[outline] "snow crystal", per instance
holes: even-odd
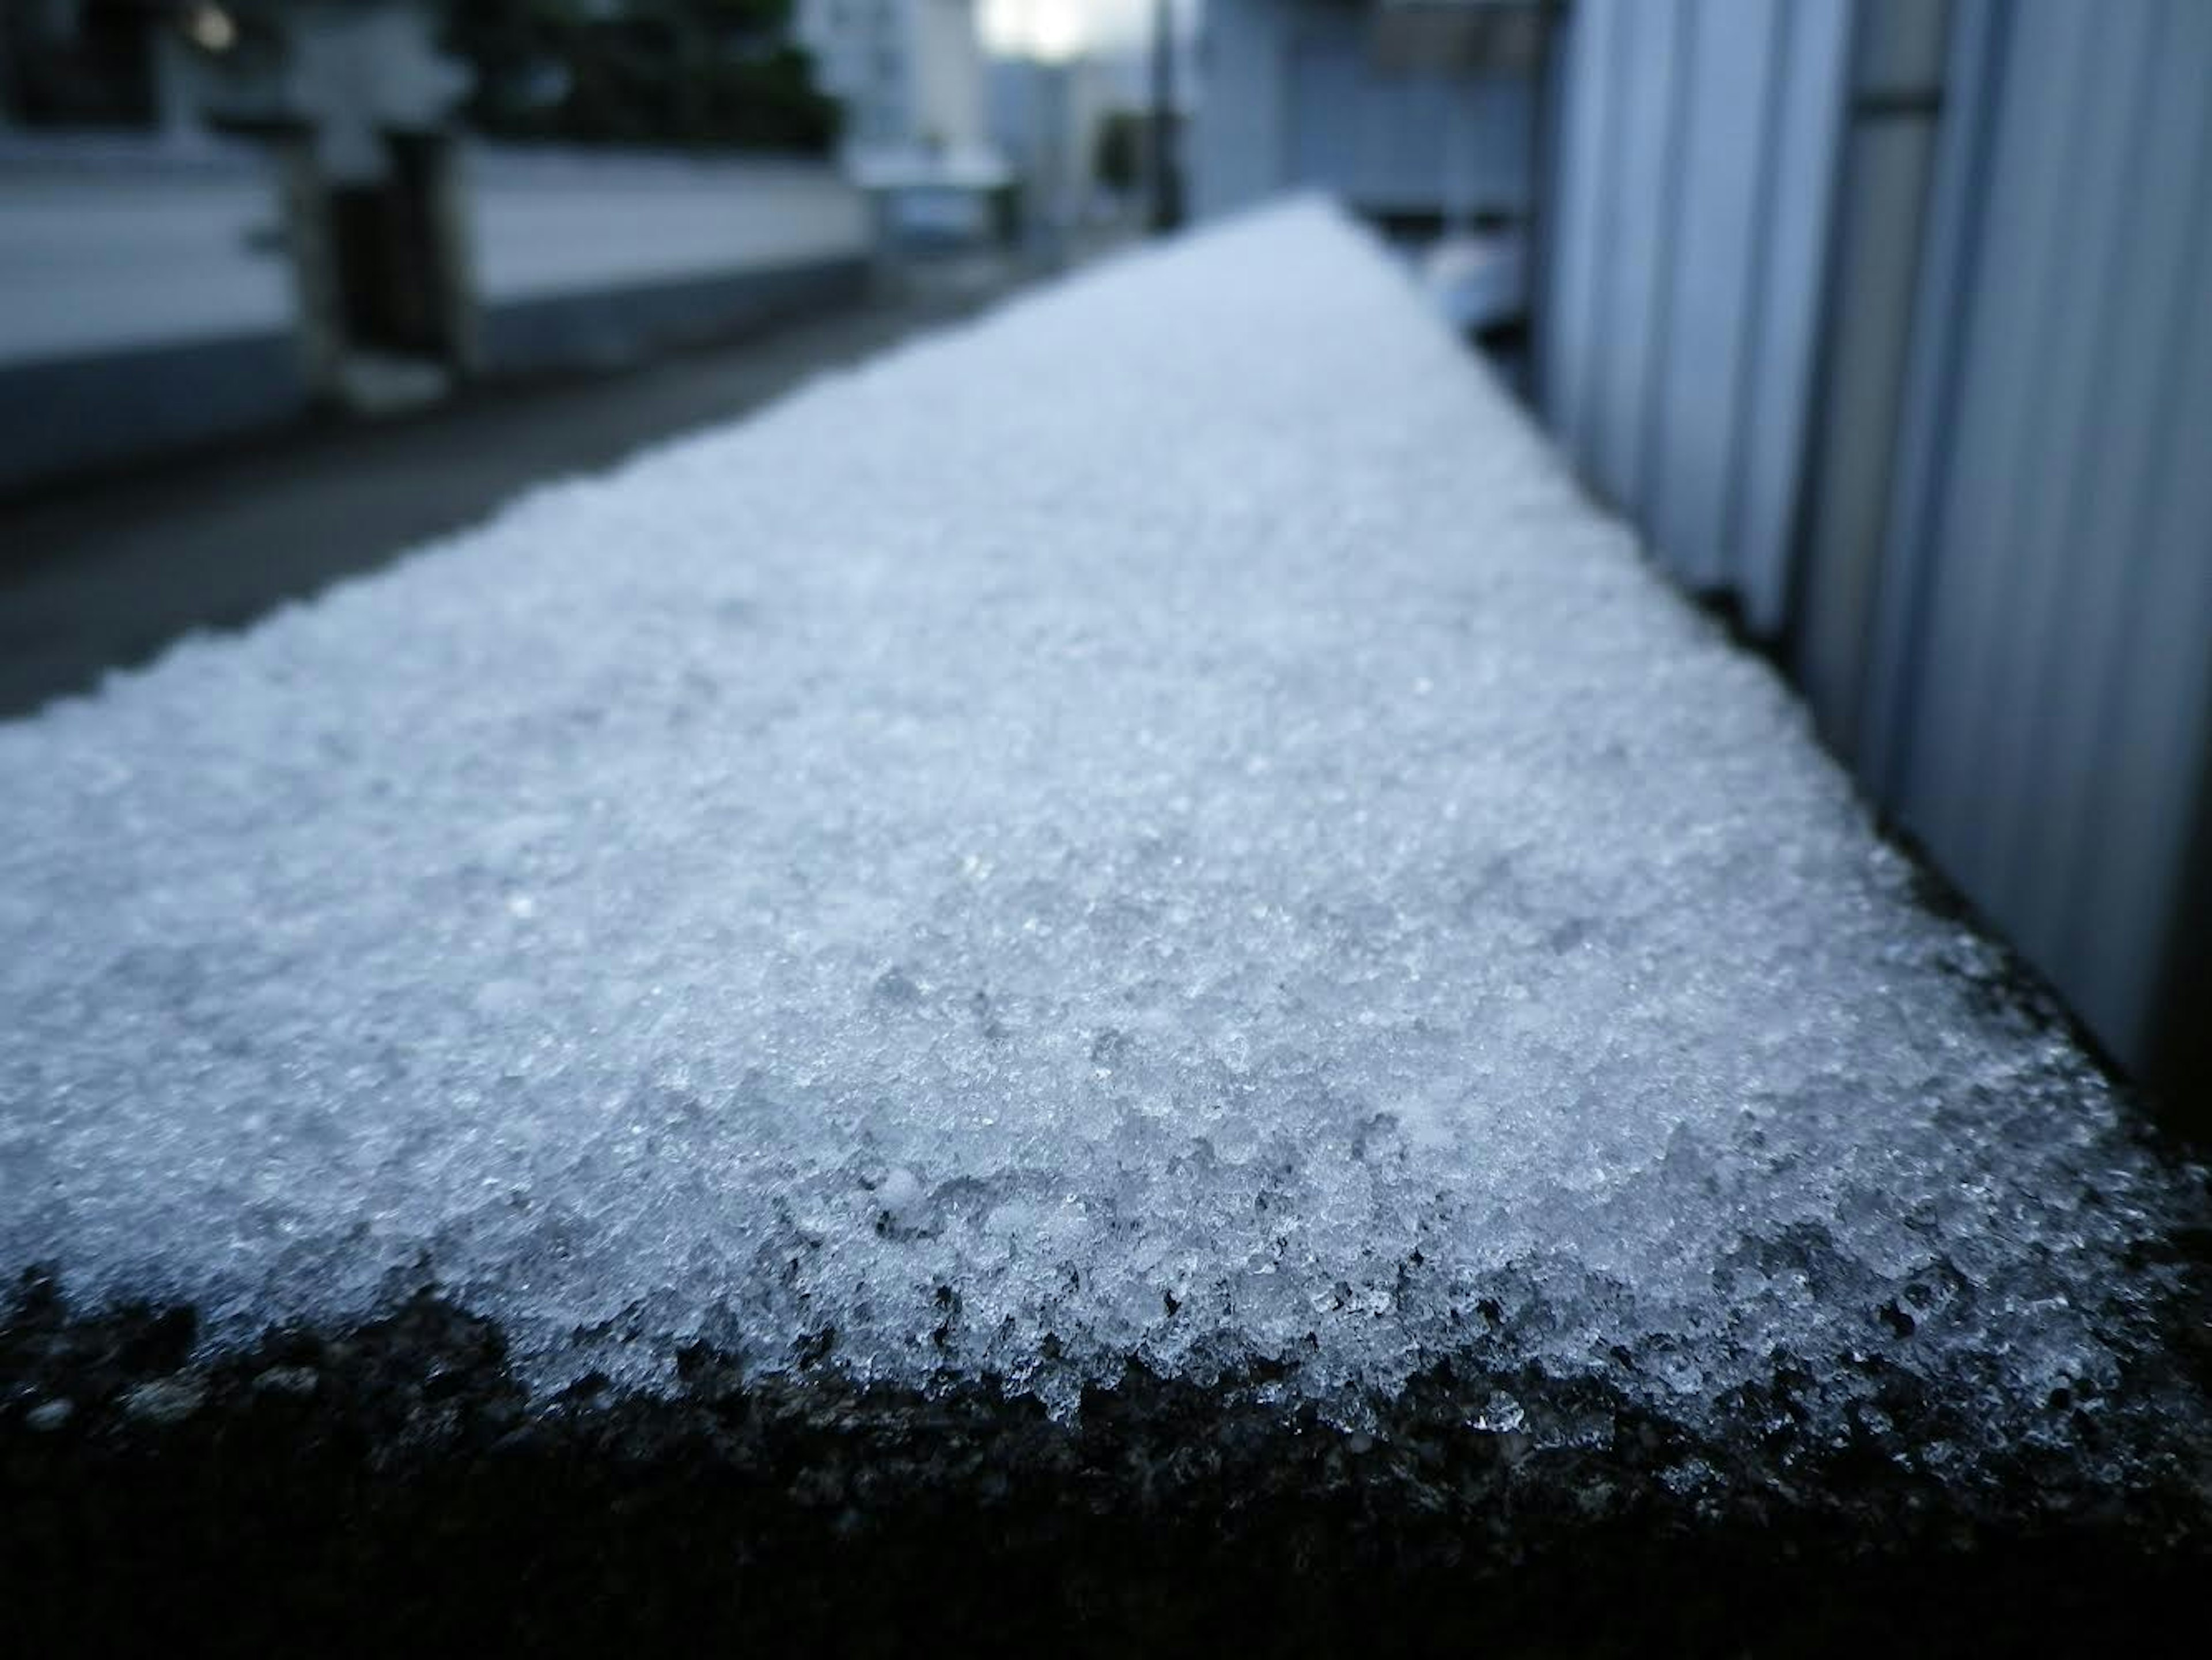
[[[1597,1377],[1689,1422],[1723,1417],[1787,1363],[1839,1425],[1871,1364],[1954,1389],[1975,1420],[2017,1434],[2117,1385],[2157,1287],[2125,1253],[2185,1213],[2186,1183],[2139,1149],[2090,1065],[2000,994],[1984,946],[1924,909],[1777,679],[1668,593],[1381,254],[1328,209],[1299,204],[1106,267],[598,479],[564,483],[398,567],[0,732],[0,1268],[50,1264],[81,1298],[190,1298],[222,1343],[284,1318],[344,1319],[428,1283],[505,1326],[526,1381],[664,1387],[687,1344],[720,1344],[762,1372],[819,1364],[908,1383],[994,1373],[1065,1409],[1131,1362],[1329,1402],[1384,1395],[1439,1357],[1481,1350],[1499,1377]],[[1492,1432],[1534,1423],[1518,1382],[1476,1416]]]

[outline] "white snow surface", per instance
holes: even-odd
[[[1938,1383],[2002,1434],[2057,1432],[2051,1396],[2111,1397],[2151,1294],[2123,1253],[2185,1213],[2188,1181],[2142,1149],[2071,1042],[1991,994],[1988,950],[1923,908],[1782,684],[1671,593],[1382,253],[1328,207],[1301,203],[1110,265],[602,477],[540,490],[487,525],[233,638],[202,640],[0,735],[0,1271],[48,1264],[78,1298],[190,1298],[220,1346],[286,1319],[344,1320],[428,1283],[505,1325],[526,1381],[667,1387],[678,1349],[704,1339],[767,1372],[811,1364],[923,1386],[994,1373],[1066,1410],[1130,1362],[1219,1381],[1267,1359],[1265,1393],[1358,1408],[1468,1343],[1561,1378],[1595,1376],[1692,1423],[1725,1420],[1735,1386],[1802,1363],[1838,1424],[1871,1361]],[[1476,1427],[1522,1423],[1510,1394]]]

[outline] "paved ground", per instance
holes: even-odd
[[[109,670],[141,664],[191,629],[239,628],[277,605],[381,564],[422,540],[467,526],[538,480],[608,466],[643,445],[758,407],[821,371],[860,360],[904,337],[988,304],[1021,280],[1018,270],[996,265],[936,271],[877,303],[621,372],[482,391],[422,415],[373,425],[337,420],[0,504],[0,719],[27,714],[54,698],[89,690]]]

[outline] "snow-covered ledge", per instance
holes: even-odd
[[[1382,254],[1328,207],[1304,204],[1108,266],[621,470],[538,493],[484,527],[234,638],[205,641],[0,735],[0,1267],[46,1273],[76,1322],[140,1302],[197,1310],[198,1334],[165,1364],[236,1381],[274,1367],[264,1330],[349,1331],[422,1293],[492,1331],[505,1432],[588,1398],[678,1412],[704,1376],[781,1399],[998,1401],[1035,1435],[1080,1437],[1119,1400],[1194,1400],[1364,1453],[1418,1444],[1582,1484],[1566,1514],[1626,1489],[1693,1513],[1794,1502],[1847,1457],[1911,1493],[2136,1493],[2170,1520],[2207,1447],[2205,1401],[2168,1341],[2197,1268],[2172,1242],[2203,1223],[2203,1174],[2160,1161],[2094,1067],[1980,940],[1924,908],[1779,680],[1672,594]],[[52,1369],[3,1409],[10,1437],[75,1433],[130,1398],[73,1400]]]

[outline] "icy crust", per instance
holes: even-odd
[[[1440,1358],[1480,1351],[1499,1372],[1595,1378],[1688,1424],[1723,1425],[1787,1368],[1816,1434],[1863,1423],[1877,1376],[1942,1392],[1972,1432],[1930,1462],[2202,1412],[2146,1369],[2162,1234],[2198,1214],[2190,1183],[2136,1146],[2084,1058],[1999,994],[1983,947],[1922,909],[1778,684],[1669,593],[1374,250],[1330,210],[1299,205],[1128,260],[599,479],[562,485],[402,567],[0,732],[0,1268],[49,1263],[80,1298],[188,1298],[222,1342],[285,1318],[345,1319],[425,1282],[505,1327],[528,1382],[667,1385],[676,1351],[703,1339],[767,1372],[818,1365],[907,1384],[996,1373],[1063,1410],[1130,1364],[1356,1408]],[[1520,1428],[1525,1403],[1501,1388],[1481,1426]]]

